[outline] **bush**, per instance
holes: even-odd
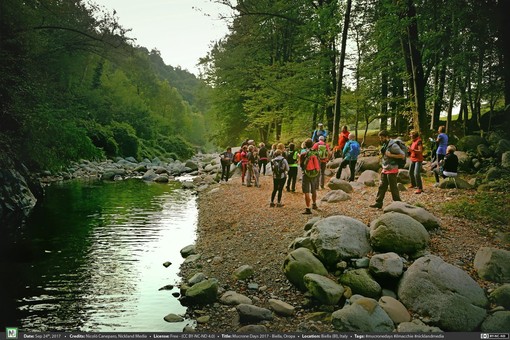
[[[181,159],[188,159],[195,154],[195,150],[193,146],[188,142],[179,136],[160,136],[157,141],[158,146],[162,147],[167,153],[172,153],[176,155]]]
[[[103,150],[108,157],[113,157],[118,155],[119,149],[118,143],[116,141],[111,130],[97,123],[90,121],[83,123],[87,131],[87,135],[95,146]]]
[[[137,159],[139,158],[139,142],[133,127],[126,123],[113,122],[109,127],[112,131],[113,137],[118,145],[119,149],[119,155],[125,157],[131,156]]]

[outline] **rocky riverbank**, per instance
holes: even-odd
[[[186,296],[188,287],[197,284],[187,279],[202,277],[202,288],[212,291],[207,301],[200,301],[195,288],[189,302],[188,317],[199,321],[195,330],[201,332],[250,331],[277,332],[388,331],[460,331],[508,329],[510,314],[506,301],[494,300],[494,291],[501,289],[508,293],[509,286],[494,281],[480,273],[481,262],[493,255],[478,255],[483,248],[500,252],[508,259],[508,244],[497,237],[498,232],[479,223],[445,214],[438,203],[455,199],[463,195],[473,195],[471,190],[446,190],[427,184],[424,194],[416,195],[402,186],[402,199],[409,204],[393,209],[401,212],[395,233],[400,235],[399,242],[390,242],[392,235],[374,236],[377,224],[380,231],[392,225],[392,221],[384,221],[385,211],[369,208],[375,197],[376,187],[352,182],[343,201],[329,198],[343,181],[331,182],[328,188],[319,192],[319,209],[312,215],[303,215],[304,199],[301,193],[284,193],[282,208],[269,208],[269,201],[272,188],[272,177],[262,175],[260,188],[242,186],[240,178],[235,177],[226,183],[215,184],[200,192],[198,238],[195,247],[196,255],[182,265],[182,293]],[[316,263],[312,268],[304,271],[320,274],[293,280],[289,262],[300,262],[299,258]],[[331,230],[341,238],[351,237],[347,245],[336,242],[332,249],[318,250]],[[354,226],[342,230],[343,223],[334,220],[349,218],[366,237],[353,238],[348,235]],[[418,274],[433,268],[441,268],[427,278]],[[357,248],[358,254],[345,254],[340,248]],[[422,219],[413,212],[421,209],[429,219]],[[407,235],[411,223],[417,231]],[[388,193],[385,207],[391,203]],[[421,287],[417,282],[430,282]]]

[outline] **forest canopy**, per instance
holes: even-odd
[[[140,159],[146,157],[188,158],[196,152],[198,146],[207,146],[207,85],[187,71],[165,65],[158,51],[137,46],[127,36],[128,31],[120,25],[116,16],[91,2],[73,0],[65,1],[41,0],[25,1],[7,0],[0,3],[0,74],[0,147],[34,169],[57,168],[72,160],[123,156],[131,156]]]
[[[378,122],[377,127],[405,135],[411,128],[429,136],[442,124],[460,136],[494,129],[495,122],[508,121],[510,98],[510,34],[506,16],[510,11],[510,2],[502,0],[294,0],[245,0],[239,1],[219,0],[236,13],[232,19],[230,34],[216,45],[202,62],[206,70],[205,78],[213,88],[213,112],[222,117],[219,135],[225,137],[225,144],[235,141],[241,136],[251,135],[263,141],[300,141],[320,122],[325,124],[333,137],[337,136],[340,125],[348,124],[351,129],[365,128],[372,122]],[[460,113],[453,114],[453,107],[460,108]]]
[[[510,1],[498,0],[240,0],[219,0],[232,15],[228,17],[229,31],[200,61],[202,72],[200,79],[186,71],[165,64],[156,48],[150,51],[128,38],[129,30],[119,25],[119,18],[90,1],[6,0],[0,2],[0,147],[33,169],[57,168],[72,160],[132,156],[138,159],[160,157],[186,159],[199,150],[237,145],[245,138],[266,142],[301,142],[322,121],[335,139],[340,125],[349,125],[353,131],[367,130],[370,125],[405,135],[411,128],[425,135],[432,134],[441,125],[459,136],[497,129],[508,130],[510,95],[510,33],[505,14],[510,12]]]

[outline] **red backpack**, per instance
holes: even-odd
[[[240,162],[241,160],[241,153],[242,152],[238,151],[234,154],[234,163],[236,164]]]

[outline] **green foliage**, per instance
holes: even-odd
[[[157,145],[166,151],[172,159],[176,154],[179,159],[187,159],[194,155],[195,149],[190,143],[180,136],[161,136],[156,140]]]
[[[91,121],[85,121],[84,124],[87,131],[87,135],[91,140],[94,145],[98,148],[102,149],[108,157],[113,157],[118,155],[119,150],[119,146],[117,142],[114,137],[113,132],[107,127]]]
[[[92,160],[103,158],[102,152],[94,146],[91,139],[86,135],[86,131],[76,124],[74,120],[65,118],[65,112],[48,107],[38,107],[32,119],[26,123],[24,133],[27,138],[21,146],[22,160],[36,169],[57,169],[70,161],[84,158]]]
[[[74,159],[122,156],[144,157],[169,156],[189,157],[195,148],[190,144],[207,145],[207,133],[213,134],[214,119],[209,113],[207,125],[205,117],[209,108],[209,89],[204,82],[188,72],[165,65],[158,53],[131,44],[125,36],[126,30],[120,26],[115,15],[91,3],[86,5],[81,1],[63,1],[41,0],[36,2],[4,1],[0,2],[0,100],[0,142],[9,141],[9,154],[19,155],[26,164],[39,168],[56,168]],[[162,147],[160,135],[181,137],[163,138]]]
[[[135,131],[133,127],[126,123],[113,122],[110,128],[113,136],[119,148],[119,155],[124,157],[131,156],[135,158],[139,158],[139,142]]]
[[[508,199],[508,193],[504,194],[493,192],[479,192],[472,196],[466,196],[443,204],[442,209],[444,213],[470,220],[475,220],[485,224],[489,223],[493,223],[500,226],[508,226],[510,223],[510,202]],[[508,182],[507,180],[505,188],[508,188]]]

